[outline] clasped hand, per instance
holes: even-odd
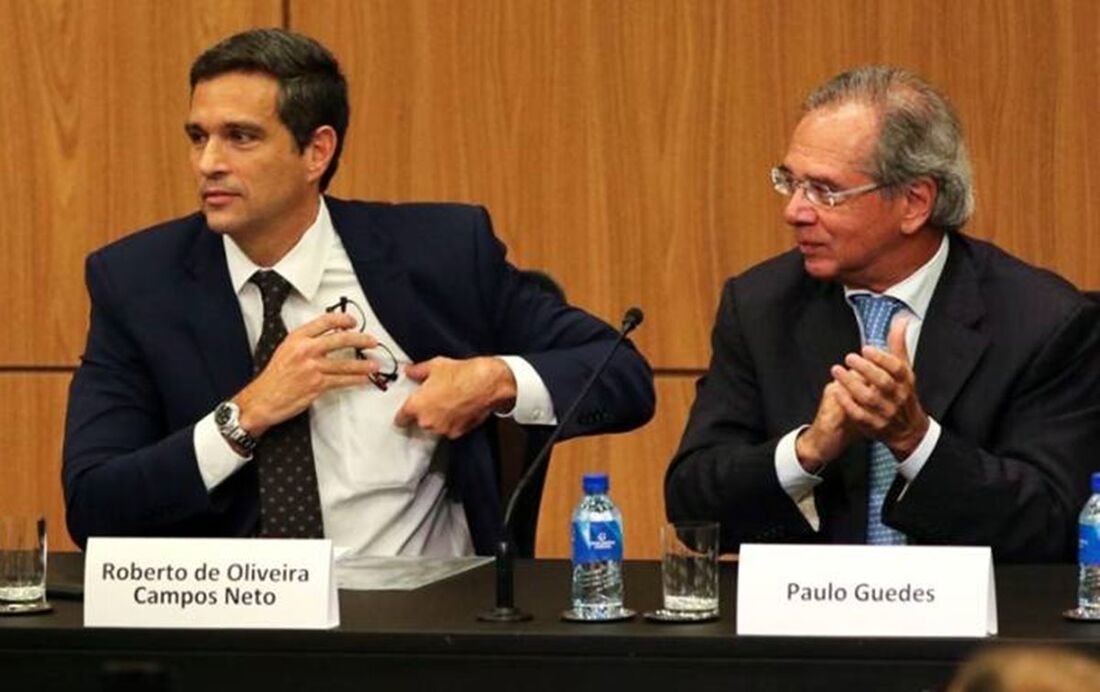
[[[883,442],[898,459],[905,459],[915,450],[927,431],[930,422],[916,394],[915,377],[905,343],[905,335],[908,319],[904,317],[893,321],[887,337],[887,351],[866,345],[860,352],[846,355],[843,365],[836,365],[831,368],[832,381],[826,386],[814,422],[796,439],[796,450],[799,460],[807,470],[812,472],[840,455],[859,436]]]

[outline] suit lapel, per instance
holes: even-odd
[[[809,385],[807,393],[814,403],[811,412],[816,410],[822,390],[831,380],[830,367],[842,363],[844,355],[859,350],[859,329],[852,311],[843,298],[843,290],[839,285],[814,281],[812,291],[804,303],[794,327],[794,334]]]
[[[951,244],[947,263],[934,293],[922,329],[914,368],[920,401],[928,414],[942,422],[945,413],[976,366],[988,345],[989,337],[979,330],[980,321],[984,314],[984,304],[979,293],[977,272],[964,241],[956,234],[948,237]]]
[[[374,312],[401,349],[416,363],[447,351],[427,328],[427,312],[416,298],[408,270],[394,246],[394,242],[373,223],[369,216],[353,206],[326,196],[326,202],[335,228],[347,252],[361,286]]]
[[[232,289],[221,238],[203,225],[193,246],[187,269],[193,281],[192,289],[184,294],[186,315],[191,331],[206,364],[214,387],[222,399],[240,390],[250,380],[252,373],[252,360],[239,302]]]

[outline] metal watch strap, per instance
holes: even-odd
[[[246,452],[251,454],[259,441],[240,426],[239,421],[240,409],[234,402],[226,401],[219,405],[215,413],[215,422],[223,437]]]

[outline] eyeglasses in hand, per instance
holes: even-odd
[[[385,355],[380,361],[375,353],[374,360],[379,363],[379,370],[369,376],[372,383],[381,391],[386,391],[390,383],[395,382],[398,378],[398,363],[392,352],[385,344],[378,342],[375,350],[383,351]],[[354,301],[342,295],[338,302],[325,308],[326,314],[338,311],[343,314],[347,314],[349,305],[353,307],[357,313],[358,333],[364,333],[366,319],[364,310]],[[355,355],[358,360],[369,360],[373,359],[362,349],[355,348]]]

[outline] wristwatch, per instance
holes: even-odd
[[[215,409],[214,420],[222,436],[232,444],[242,449],[250,455],[257,445],[258,440],[240,426],[239,420],[240,414],[240,409],[238,405],[230,401],[224,401]]]

